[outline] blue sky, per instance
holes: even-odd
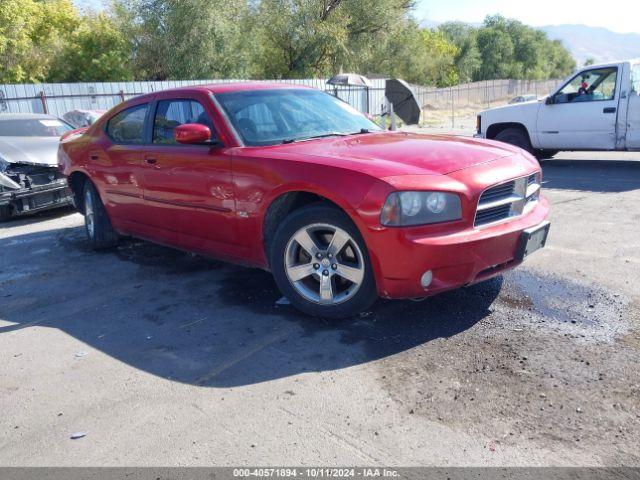
[[[640,32],[640,8],[635,0],[606,0],[606,2],[596,2],[588,0],[576,0],[572,1],[562,0],[539,0],[526,2],[519,0],[417,0],[415,16],[420,20],[427,19],[442,22],[452,20],[459,20],[471,23],[480,23],[486,15],[498,13],[511,18],[515,18],[529,25],[536,26],[567,24],[581,24],[598,27],[604,27],[619,33]]]
[[[442,22],[452,20],[459,20],[471,23],[480,23],[486,15],[498,13],[511,18],[515,18],[529,25],[536,26],[567,24],[582,24],[590,26],[603,27],[619,33],[640,33],[640,19],[637,14],[640,10],[635,0],[607,0],[603,2],[596,2],[589,0],[538,0],[526,2],[519,0],[416,0],[416,8],[415,15],[419,20],[426,19]],[[74,0],[76,5],[97,8],[102,4],[102,0]]]

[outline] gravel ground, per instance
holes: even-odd
[[[640,465],[640,289],[637,282],[640,263],[640,154],[588,154],[566,154],[544,164],[546,192],[553,205],[550,243],[516,271],[483,284],[434,297],[420,303],[380,301],[370,312],[350,321],[333,323],[304,317],[287,306],[276,306],[279,296],[271,277],[263,272],[219,263],[131,239],[112,252],[94,253],[85,244],[81,215],[66,211],[0,224],[0,399],[3,410],[0,431],[0,465],[312,465]]]

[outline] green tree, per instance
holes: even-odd
[[[434,84],[440,87],[454,85],[460,82],[459,73],[456,64],[456,59],[459,54],[459,48],[455,45],[447,40],[446,36],[441,32],[437,30],[425,30],[422,31],[423,45],[427,55],[427,61],[424,67],[426,71],[427,80],[427,84]]]
[[[545,33],[527,26],[516,20],[507,19],[499,15],[486,17],[482,27],[477,30],[476,36],[477,46],[480,53],[481,67],[476,71],[475,80],[483,80],[505,78],[547,79],[565,76],[575,67],[575,62],[569,53],[560,42],[549,40]]]
[[[568,75],[576,68],[576,64],[575,60],[559,40],[555,40],[547,44],[548,53],[545,62],[546,74],[545,78],[549,78],[553,79],[558,78],[562,78]]]
[[[132,62],[136,78],[155,80],[205,78],[245,78],[249,72],[248,62],[252,33],[246,29],[249,6],[245,0],[117,0],[114,9],[125,36],[130,39]]]
[[[502,78],[508,78],[513,70],[512,67],[514,48],[513,43],[509,35],[505,32],[496,28],[490,27],[480,29],[477,36],[478,49],[482,60],[477,79],[482,80]]]
[[[130,45],[123,33],[106,13],[97,13],[83,17],[79,26],[73,33],[68,41],[53,61],[48,77],[48,81],[61,82],[116,81],[133,80],[133,73],[130,63],[131,52]]]
[[[461,83],[471,82],[481,66],[481,60],[480,53],[477,46],[476,29],[469,25],[462,22],[448,22],[439,26],[438,30],[442,32],[447,40],[452,43],[457,47],[457,52],[454,61],[458,77]]]
[[[413,0],[114,0],[110,10],[100,13],[79,13],[70,0],[0,0],[0,82],[154,80],[224,78],[293,78],[330,76],[342,70],[375,73],[402,78],[414,83],[443,86],[459,82],[500,78],[544,79],[565,76],[575,67],[575,62],[560,42],[549,40],[545,33],[499,15],[488,16],[479,29],[459,22],[447,23],[434,30],[421,29],[411,15]]]
[[[425,85],[429,83],[426,73],[425,66],[428,59],[422,32],[415,22],[407,21],[406,24],[400,26],[378,42],[375,47],[370,49],[367,55],[362,56],[359,70],[368,73],[383,74],[390,77],[402,78],[412,83]]]
[[[70,0],[0,0],[0,83],[39,82],[45,80],[50,67],[51,61],[67,41],[70,33],[77,27],[79,21],[77,11]]]
[[[398,26],[406,21],[413,2],[406,0],[261,0],[257,6],[256,15],[259,19],[257,31],[260,46],[256,53],[254,74],[259,77],[284,78],[331,75],[342,69],[355,69],[364,64],[378,46],[387,40],[391,31],[396,31]]]

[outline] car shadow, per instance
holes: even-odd
[[[543,174],[543,187],[547,188],[608,193],[617,193],[635,190],[640,188],[640,161],[626,160],[578,160],[550,159],[542,162]]]
[[[290,305],[277,305],[280,295],[270,274],[264,271],[225,264],[137,240],[124,241],[116,250],[96,253],[88,249],[81,226],[1,239],[0,288],[0,334],[36,326],[58,329],[78,340],[77,350],[96,349],[137,369],[174,381],[210,387],[229,387],[252,384],[310,372],[337,370],[385,358],[440,338],[449,338],[471,328],[487,315],[502,286],[501,278],[418,302],[406,301],[380,301],[370,310],[352,319],[337,321],[308,317],[297,312]]]
[[[75,207],[71,206],[66,206],[48,210],[45,210],[32,214],[22,216],[12,217],[6,220],[0,222],[0,230],[5,229],[22,226],[26,226],[48,220],[51,220],[59,218],[75,213],[76,211]]]

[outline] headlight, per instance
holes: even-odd
[[[420,191],[392,192],[387,199],[381,213],[381,224],[387,226],[412,226],[444,222],[462,219],[461,204],[459,196],[453,193]]]
[[[5,174],[7,167],[11,164],[7,160],[0,155],[0,190],[9,189],[19,189],[22,187],[14,181]]]

